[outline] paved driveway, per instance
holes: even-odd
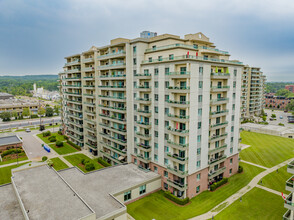
[[[267,119],[267,123],[268,121],[270,125],[279,125],[277,124],[282,123],[287,127],[289,127],[294,128],[294,123],[288,123],[287,116],[292,115],[291,113],[286,112],[278,110],[274,110],[274,111],[267,109],[265,109],[265,113],[267,113],[268,114]],[[272,121],[269,120],[269,118],[270,118],[272,114],[276,114],[276,120]],[[284,117],[282,118],[284,119],[280,119],[280,116]]]

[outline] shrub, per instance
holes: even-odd
[[[100,157],[99,156],[98,161],[99,163],[105,167],[108,167],[112,165],[110,164],[102,158]]]
[[[58,147],[62,147],[64,145],[62,141],[56,141],[56,146]]]
[[[22,153],[22,150],[20,149],[11,149],[4,151],[1,156],[4,157],[11,154]]]
[[[68,137],[66,136],[63,137],[65,138],[63,139],[68,140]]]
[[[60,131],[57,132],[59,133],[57,134],[62,135],[62,132]]]
[[[189,199],[188,197],[184,199],[181,199],[175,196],[169,191],[165,191],[164,194],[165,197],[174,202],[180,205],[184,205],[188,203],[189,203]]]
[[[52,136],[47,139],[51,142],[55,142],[56,140],[56,136]]]
[[[222,185],[226,184],[228,182],[228,178],[223,178],[221,181],[213,183],[210,187],[210,190],[213,191]]]
[[[51,132],[49,131],[44,132],[42,133],[43,137],[46,137],[51,135]]]
[[[34,118],[38,118],[38,115],[31,115],[32,120]]]
[[[90,162],[88,159],[84,159],[84,157],[81,161],[82,164],[85,165]]]
[[[42,159],[43,162],[47,160],[49,158],[47,156],[43,156]]]
[[[277,124],[280,126],[284,126],[284,124],[282,123]]]
[[[94,170],[95,168],[94,164],[91,162],[87,162],[85,165],[85,169],[88,171]]]
[[[68,145],[69,144],[78,150],[81,150],[81,147],[68,140],[67,141]]]
[[[243,171],[243,167],[239,165],[238,169],[238,173],[242,173]]]

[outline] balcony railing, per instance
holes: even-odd
[[[180,101],[169,100],[165,101],[168,103],[175,104],[186,105],[191,103],[188,101]]]
[[[109,106],[101,104],[99,104],[99,107],[102,107],[110,109],[120,110],[125,111],[126,109],[126,107],[122,108],[123,107],[117,107]]]
[[[145,134],[138,132],[135,133],[138,135],[146,138],[151,137],[151,134]]]
[[[167,179],[168,182],[175,185],[177,187],[184,189],[187,187],[187,184],[181,183],[177,181],[169,179]]]
[[[222,123],[218,123],[210,125],[211,128],[220,126],[228,124],[228,121]]]
[[[210,165],[217,162],[222,160],[226,158],[228,156],[225,155],[223,155],[217,158],[211,158],[209,161],[209,163]]]
[[[137,121],[136,122],[137,124],[142,125],[151,126],[151,122]]]
[[[101,126],[103,126],[114,130],[122,132],[126,132],[126,129],[122,128],[116,128],[112,126],[106,125],[108,124],[100,123],[98,124]]]
[[[117,120],[124,122],[126,121],[126,119],[115,117],[113,114],[112,116],[104,114],[99,114],[99,116],[100,116],[112,119]]]
[[[120,66],[124,66],[127,64],[123,62],[119,62],[117,63],[116,63],[105,65],[98,66],[99,69],[104,68],[108,68]]]
[[[218,138],[227,136],[227,133],[223,133],[225,134],[217,135],[213,136],[208,139],[213,140]]]
[[[211,73],[211,76],[215,76],[220,77],[220,76],[229,77],[230,75],[230,73]]]
[[[215,115],[219,114],[226,113],[229,111],[227,110],[224,110],[220,111],[210,112],[210,115]]]
[[[139,147],[141,147],[145,149],[151,149],[151,146],[150,145],[146,145],[143,143],[137,143],[135,144]]]
[[[220,147],[219,147],[209,150],[209,153],[213,153],[213,152],[227,148],[227,144],[224,145]]]
[[[180,161],[187,161],[188,159],[188,157],[181,157],[176,154],[167,153],[167,156],[171,157]]]
[[[222,97],[222,98],[213,99],[209,102],[214,103],[225,101],[228,101],[229,99],[230,98],[226,98]]]
[[[166,89],[171,90],[190,90],[190,87],[184,86],[176,87],[178,86],[170,86]]]
[[[107,144],[101,141],[100,144],[105,145],[107,147],[120,152],[120,153],[125,155],[126,154],[126,150],[124,149],[122,150],[113,146]]]
[[[119,50],[118,52],[105,54],[103,55],[97,56],[98,59],[110,56],[118,55],[122,54],[126,54],[127,53],[123,50]]]
[[[126,86],[111,86],[102,85],[98,86],[98,88],[126,88]]]
[[[127,140],[121,139],[110,135],[102,132],[100,132],[100,134],[106,137],[110,138],[114,140],[116,140],[120,142],[125,144],[126,142],[127,144]]]
[[[172,142],[171,140],[167,140],[167,143],[181,147],[183,147],[184,148],[189,146],[189,144],[184,144]]]
[[[175,76],[182,75],[189,75],[192,73],[189,71],[180,71],[176,72],[166,72],[165,75],[173,76],[174,74]]]
[[[188,171],[184,171],[177,169],[173,168],[169,165],[168,164],[167,169],[168,169],[179,174],[183,176],[184,175],[188,174]]]
[[[121,74],[117,75],[100,75],[99,78],[105,78],[118,77],[126,77],[126,75],[124,74]]]
[[[137,96],[136,100],[139,101],[151,101],[151,98],[138,98]]]
[[[167,129],[167,130],[175,132],[182,134],[190,133],[189,132],[189,130],[184,130],[173,128],[169,126],[165,128]]]
[[[113,96],[99,95],[98,96],[98,97],[107,98],[118,99],[125,100],[126,98],[125,97]]]
[[[175,115],[168,113],[167,116],[170,117],[182,119],[189,119],[189,116],[183,115]]]

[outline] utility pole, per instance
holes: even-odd
[[[39,128],[41,131],[41,114],[39,115],[40,119],[40,124]],[[39,109],[38,110],[40,114],[40,99],[38,99],[39,101]]]

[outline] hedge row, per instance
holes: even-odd
[[[189,199],[188,197],[184,199],[181,199],[175,196],[169,191],[165,191],[164,194],[165,197],[174,202],[180,205],[184,205],[188,203],[189,203]]]
[[[78,150],[81,150],[81,147],[76,144],[75,144],[72,142],[68,140],[67,141],[68,145],[69,144]]]
[[[243,167],[239,165],[238,169],[238,173],[242,173],[243,171]]]
[[[108,167],[112,165],[110,164],[102,158],[100,156],[98,159],[98,162],[104,166],[104,167]]]
[[[18,153],[18,154],[22,152],[22,150],[18,149],[10,149],[5,151],[4,151],[1,156],[4,157],[11,154],[15,154]]]
[[[219,187],[227,183],[228,182],[228,178],[223,178],[221,181],[213,183],[210,187],[210,190],[213,191]]]
[[[51,135],[51,132],[49,131],[44,132],[42,133],[43,137],[46,137]]]

